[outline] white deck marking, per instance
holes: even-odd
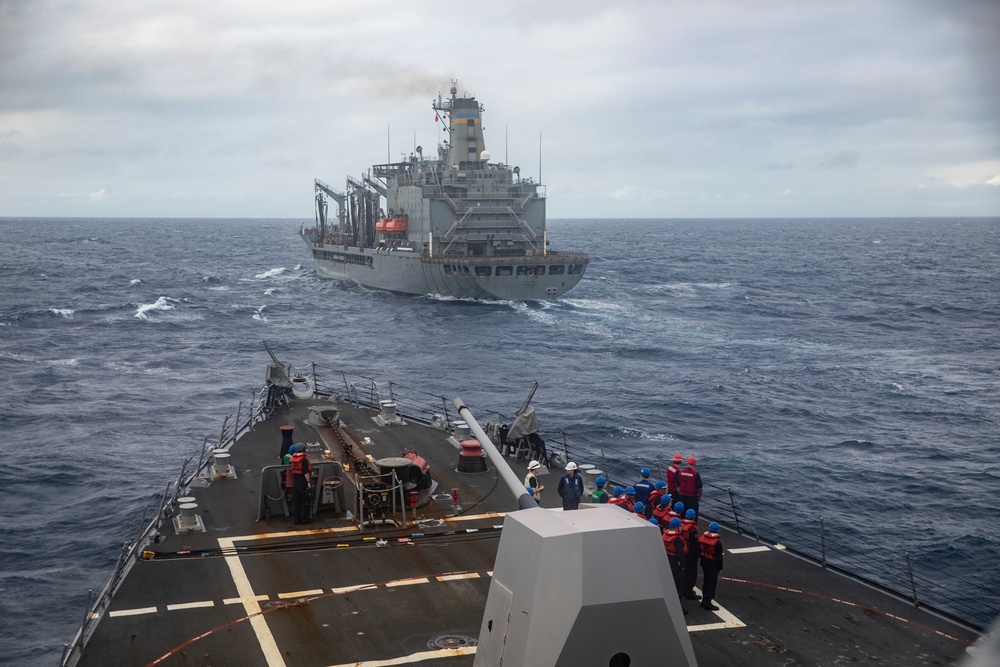
[[[786,550],[786,546],[782,544],[775,544],[774,547],[774,549],[779,550]]]
[[[419,577],[415,578],[402,579],[386,582],[385,586],[389,588],[419,584],[429,583],[429,579],[425,577]]]
[[[469,573],[455,574],[438,576],[435,578],[439,581],[443,582],[447,581],[467,579],[480,578],[480,574],[476,572],[471,572]]]
[[[718,630],[745,627],[745,623],[741,621],[734,615],[719,604],[717,600],[713,600],[713,603],[720,608],[712,613],[722,620],[718,623],[706,624],[687,626],[688,633],[712,630]],[[702,591],[695,586],[694,591],[701,596]]]
[[[223,604],[227,605],[234,604],[240,604],[244,602],[244,599],[238,597],[236,598],[228,598],[223,600]],[[265,595],[258,595],[253,598],[257,601],[269,600],[271,596]]]
[[[393,667],[391,666],[410,664],[435,659],[468,655],[474,655],[477,647],[471,646],[469,647],[461,647],[453,649],[441,649],[417,653],[402,657],[383,660],[345,663],[328,667]]]
[[[250,617],[250,622],[269,667],[285,667],[284,661],[264,617],[260,614],[261,610],[246,573],[238,556],[226,556],[225,559],[238,592],[243,601],[243,606],[246,613]],[[220,549],[232,549],[234,545],[234,538],[219,538]]]
[[[373,588],[376,586],[373,584],[361,584],[359,585],[355,585],[337,588],[332,588],[331,592],[335,594],[344,594],[358,591],[360,590]]]
[[[187,603],[169,604],[166,607],[168,611],[196,608],[213,607],[215,606],[214,601],[208,600],[204,601],[199,601]]]
[[[157,607],[148,607],[144,608],[139,608],[122,610],[110,611],[108,617],[132,616],[153,613],[157,612]]]
[[[278,596],[279,599],[286,599],[321,595],[324,593],[324,589],[313,589],[307,590],[293,592],[279,593]]]
[[[767,546],[758,546],[754,547],[750,547],[731,549],[725,550],[729,553],[738,554],[742,554],[771,551],[771,548]]]

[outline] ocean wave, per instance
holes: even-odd
[[[69,319],[71,319],[75,312],[73,309],[62,309],[52,308],[48,311],[54,314]]]
[[[258,321],[262,322],[267,323],[268,321],[267,317],[263,314],[266,307],[265,305],[261,305],[257,310],[252,317],[252,319]]]
[[[149,313],[163,312],[175,310],[173,303],[180,303],[175,299],[171,299],[162,295],[155,302],[146,304],[140,304],[134,315],[135,318],[146,321],[150,320]]]
[[[277,267],[269,270],[263,273],[258,274],[253,277],[256,279],[265,279],[275,277],[283,274],[288,270],[284,267]]]
[[[130,280],[130,285],[133,286],[140,285],[142,284],[142,280],[137,278]]]

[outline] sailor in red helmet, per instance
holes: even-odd
[[[292,477],[293,487],[292,491],[294,523],[299,524],[309,523],[313,520],[309,517],[310,509],[308,499],[313,469],[303,447],[300,451],[298,447],[290,460],[290,470]]]
[[[719,574],[723,568],[723,556],[724,552],[719,533],[719,525],[715,522],[711,522],[708,530],[699,537],[699,543],[702,571],[703,569],[702,607],[709,610],[719,610],[712,602],[715,596]]]
[[[666,475],[667,491],[672,500],[671,504],[678,502],[680,498],[677,488],[677,481],[676,476],[680,469],[683,458],[681,454],[678,453],[673,456],[673,462],[667,470]]]
[[[685,468],[679,470],[676,476],[680,502],[683,502],[685,507],[694,510],[696,515],[698,514],[699,504],[702,494],[702,481],[699,473],[695,468],[697,462],[695,456],[689,456],[687,460],[687,464]]]

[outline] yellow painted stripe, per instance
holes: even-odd
[[[312,590],[307,590],[283,593],[278,594],[278,599],[287,599],[320,595],[324,593],[324,589],[310,589]]]
[[[423,578],[414,578],[404,579],[387,582],[385,586],[389,588],[403,586],[419,584],[429,583],[429,579],[425,577]]]
[[[442,582],[447,581],[467,579],[480,578],[480,574],[473,572],[469,573],[446,575],[436,577],[437,580]]]
[[[268,667],[285,667],[284,660],[264,617],[260,614],[261,610],[246,573],[238,556],[226,556],[225,560],[228,566],[239,596],[243,601],[243,606],[246,613],[250,618],[250,623],[261,647]],[[232,549],[234,545],[234,540],[230,538],[219,538],[220,549]]]
[[[171,604],[167,605],[167,610],[170,611],[195,608],[214,607],[214,601],[208,600],[206,601],[201,601],[186,603]]]
[[[110,611],[108,616],[111,617],[132,616],[153,613],[157,612],[157,607],[148,607],[144,608],[139,608],[122,610]]]
[[[476,647],[461,647],[453,649],[440,649],[432,651],[426,651],[396,658],[381,660],[352,662],[328,666],[331,667],[389,667],[416,663],[429,660],[470,655],[476,654]]]

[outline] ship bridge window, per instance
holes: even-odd
[[[477,266],[475,270],[477,276],[484,277],[488,277],[492,276],[493,270],[493,266]]]
[[[568,265],[568,274],[581,274],[584,266],[580,264]]]
[[[513,273],[513,266],[498,266],[496,269],[496,276],[500,277],[503,276],[511,276]]]
[[[550,265],[548,271],[550,275],[561,275],[565,273],[565,265]]]

